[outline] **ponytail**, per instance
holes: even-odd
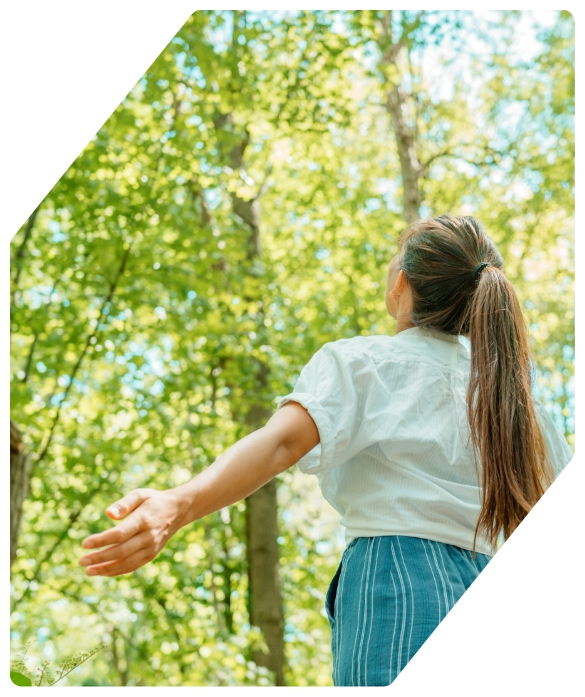
[[[537,420],[531,386],[531,358],[525,321],[514,289],[502,271],[494,266],[487,266],[480,274],[472,300],[469,315],[469,338],[471,345],[470,377],[467,394],[467,411],[473,447],[481,462],[482,504],[474,538],[474,549],[477,536],[480,532],[495,548],[500,531],[507,540],[543,494],[552,479],[552,471],[548,462],[545,442]]]
[[[507,540],[553,480],[552,468],[548,460],[545,441],[537,419],[531,388],[531,361],[526,324],[514,289],[504,274],[502,256],[479,222],[473,217],[458,217],[448,214],[433,219],[416,221],[407,227],[399,237],[400,264],[410,284],[412,296],[411,322],[416,326],[433,328],[454,335],[461,334],[469,338],[471,346],[470,377],[467,394],[467,413],[474,456],[481,464],[481,508],[475,531],[473,550],[479,533],[495,548],[500,534]]]

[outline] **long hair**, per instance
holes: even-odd
[[[547,456],[546,445],[537,419],[531,386],[532,355],[529,348],[527,327],[515,291],[504,273],[502,256],[477,219],[468,216],[458,217],[448,214],[433,219],[414,221],[399,236],[399,268],[403,269],[412,292],[411,322],[416,326],[436,329],[450,334],[467,336],[471,344],[470,373],[466,400],[470,434],[475,460],[481,467],[481,508],[475,531],[473,546],[474,551],[478,534],[482,534],[495,549],[500,532],[507,540],[553,480],[552,468]],[[478,268],[483,261],[488,264]]]

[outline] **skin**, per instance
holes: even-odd
[[[411,287],[405,274],[404,270],[398,268],[400,261],[400,255],[396,255],[389,263],[387,272],[386,291],[386,307],[388,312],[397,322],[396,333],[415,326],[410,320],[410,315],[412,308],[412,298]]]
[[[79,563],[86,568],[86,575],[115,576],[131,573],[156,557],[170,539],[180,528],[213,512],[242,500],[279,474],[294,465],[319,443],[319,433],[310,414],[298,402],[289,402],[277,411],[262,428],[248,435],[233,445],[212,464],[184,485],[162,491],[146,488],[133,490],[107,508],[106,513],[111,520],[123,522],[101,533],[89,536],[81,543],[85,550],[94,550],[81,557]],[[399,258],[395,256],[388,265],[385,301],[388,313],[397,320],[396,333],[414,326],[409,320],[412,303],[410,286],[403,270],[398,270]]]

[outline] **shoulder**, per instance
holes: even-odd
[[[324,344],[319,351],[329,354],[349,359],[363,358],[369,356],[375,356],[382,355],[389,350],[393,342],[393,337],[380,335],[374,336],[356,336],[351,338],[338,340]]]
[[[425,356],[432,352],[426,341],[422,340],[420,336],[403,332],[393,335],[381,335],[359,336],[348,339],[343,339],[327,343],[320,349],[348,356],[369,356],[377,360],[408,357],[413,358],[418,355]]]
[[[400,360],[401,352],[394,337],[383,335],[375,335],[371,336],[358,336],[346,339],[341,339],[324,344],[314,356],[312,360],[333,362],[355,368],[370,366],[373,367],[381,362],[392,361],[393,358]]]
[[[410,365],[417,364],[419,371],[424,365],[430,370],[444,372],[454,371],[463,375],[468,375],[470,368],[470,352],[468,344],[460,337],[448,337],[419,330],[414,331],[404,331],[394,335],[382,335],[360,336],[327,343],[317,353],[324,360],[333,361],[350,366],[354,370],[375,372],[387,376],[397,370],[403,372],[406,364]]]
[[[438,339],[431,333],[404,331],[394,335],[381,335],[359,336],[346,339],[341,339],[324,344],[315,355],[335,356],[347,360],[372,359],[376,362],[383,361],[411,361],[435,359],[441,364],[447,355],[451,353],[454,346],[458,347],[458,352],[463,360],[469,362],[470,354],[468,341],[452,338],[448,341]]]

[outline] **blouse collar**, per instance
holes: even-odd
[[[432,328],[416,326],[403,330],[394,336],[409,335],[417,336],[416,335],[426,336],[453,343],[461,343],[459,339],[459,335],[452,335]]]

